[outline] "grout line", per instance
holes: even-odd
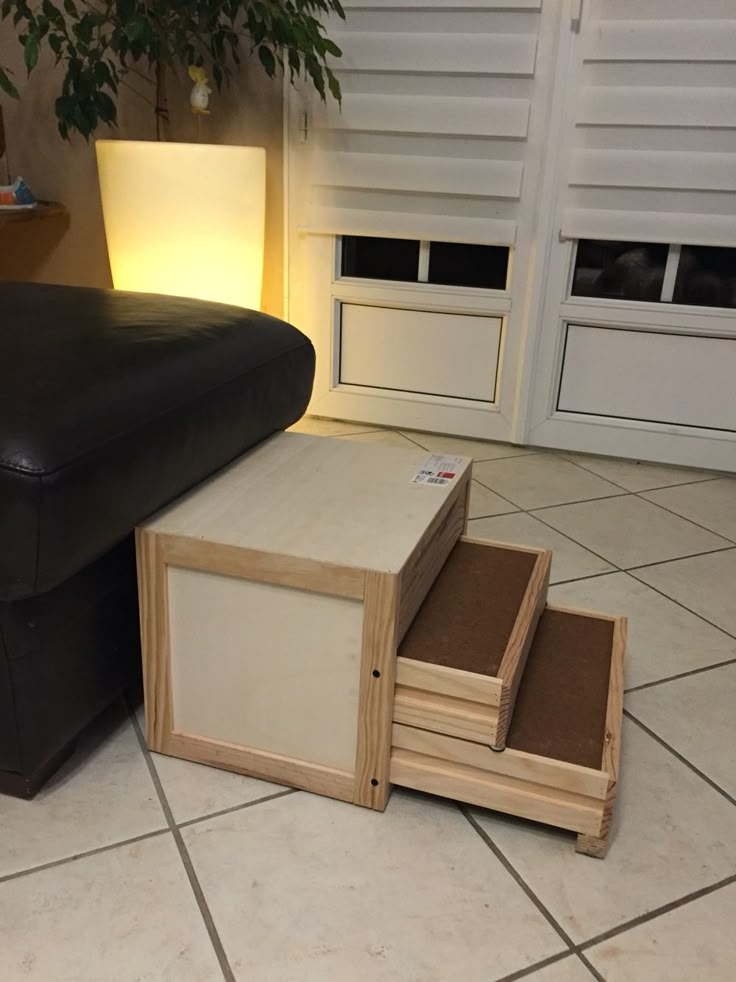
[[[574,950],[575,944],[569,936],[499,848],[470,812],[467,805],[460,805],[460,811],[479,836],[491,850],[499,861],[566,945],[569,951]]]
[[[169,833],[170,828],[162,828],[81,852],[56,860],[0,876],[0,884],[35,873],[60,866],[66,865],[74,861],[101,854],[125,846]]]
[[[579,576],[561,580],[550,580],[549,587],[550,588],[584,580],[599,578],[608,576],[617,575],[624,572],[617,567],[608,570],[596,573],[583,574]]]
[[[736,657],[734,657],[720,662],[686,671],[667,677],[638,685],[624,690],[624,694],[630,694],[645,690],[682,679],[712,671],[736,663]]]
[[[552,504],[540,506],[534,506],[526,508],[514,502],[510,499],[504,497],[504,500],[508,500],[517,507],[533,515],[537,512],[557,508],[575,505],[614,499],[619,497],[634,496],[629,492],[622,491],[616,493],[569,501],[559,502]],[[496,489],[489,485],[484,484],[479,478],[472,478],[482,484],[488,490],[492,491],[502,497]]]
[[[476,483],[485,490],[487,490],[509,504],[516,512],[525,511],[522,507],[518,505],[505,496],[484,484],[475,477],[471,477],[471,481]],[[486,516],[490,518],[495,516]],[[502,513],[506,515],[510,513]]]
[[[675,598],[670,596],[657,587],[643,579],[637,576],[635,572],[629,571],[624,571],[634,579],[653,590],[663,597],[722,633],[732,639],[736,640],[736,636],[721,626],[710,620],[700,613],[688,607],[680,601]],[[668,562],[676,562],[676,560],[669,560]],[[664,564],[655,564],[659,566]]]
[[[578,500],[560,502],[553,504],[537,506],[529,510],[530,514],[535,514],[539,511],[542,511],[576,505],[609,500],[614,499],[619,497],[634,496],[631,492],[622,491],[619,493],[597,496],[590,498],[586,498]]]
[[[658,502],[649,499],[644,497],[644,493],[634,493],[640,500],[645,501],[682,520],[688,522],[704,531],[721,539],[729,543],[733,546],[736,545],[736,542],[728,537],[711,529],[692,519],[672,510]]]
[[[524,514],[519,508],[514,511],[481,515],[477,515],[467,520],[469,524],[475,521],[497,518],[501,518],[513,515]]]
[[[713,789],[733,805],[736,805],[736,799],[721,787],[712,779],[691,762],[682,754],[635,716],[625,707],[623,714],[680,761],[703,780]]]
[[[608,573],[619,572],[629,575],[634,579],[658,593],[663,597],[722,633],[730,638],[736,639],[731,633],[708,619],[698,612],[692,609],[636,575],[634,571],[638,569],[649,568],[644,566],[626,568],[618,566],[609,559],[595,552],[587,546],[551,525],[535,513],[527,512],[531,517],[535,518],[543,524],[613,567]],[[674,559],[661,561],[648,566],[658,566],[677,562],[682,558],[695,558],[693,557],[679,557]],[[697,555],[707,556],[718,552],[729,551],[730,547],[724,547],[723,549],[706,552]],[[586,579],[589,577],[581,577],[577,579]]]
[[[663,916],[679,908],[711,894],[736,882],[736,874],[732,874],[720,881],[687,894],[675,900],[649,911],[593,937],[578,945],[578,950],[585,951],[644,924]]]
[[[584,953],[578,948],[577,948],[575,953],[579,959],[589,971],[593,977],[599,982],[606,982],[605,978],[590,961]]]
[[[293,788],[289,788],[279,792],[226,808],[192,819],[177,823],[178,829],[183,829],[208,820],[213,819],[252,807],[270,801],[297,793],[299,789]]]
[[[197,904],[216,956],[225,982],[237,982],[229,964],[225,950],[216,927],[187,849],[180,831],[175,822],[168,800],[146,744],[139,724],[130,704],[128,707],[130,718],[138,739],[139,744],[158,795],[160,804],[175,842]]]
[[[467,805],[460,805],[461,812],[525,893],[569,947],[569,951],[552,956],[501,978],[496,982],[513,982],[531,975],[548,965],[561,961],[571,955],[577,955],[586,967],[599,982],[606,982],[604,978],[584,954],[589,949],[626,932],[719,890],[736,882],[736,874],[732,874],[710,885],[691,892],[579,943],[573,942],[556,920],[498,847],[470,813]],[[692,768],[688,762],[653,733],[651,735]],[[693,768],[699,775],[712,784],[708,778]]]
[[[702,484],[711,482],[717,480],[723,480],[725,475],[719,474],[715,474],[713,477],[703,478],[671,484],[659,485],[649,488],[644,488],[631,492],[638,495],[643,495],[655,491],[688,486],[696,484]]]
[[[548,957],[531,965],[513,972],[493,981],[495,982],[515,982],[533,975],[539,971],[547,967],[569,958],[573,958],[575,954],[568,951],[564,951]]]
[[[536,518],[540,522],[548,528],[572,542],[589,553],[612,567],[607,573],[620,572],[625,572],[624,569],[602,555],[594,551],[569,535],[569,534],[561,531],[537,515],[537,512],[527,512],[532,518]],[[607,499],[595,499],[598,500],[609,500]]]
[[[573,451],[557,451],[556,453],[568,462],[580,468],[590,474],[597,477],[625,490],[630,493],[637,494],[645,493],[649,491],[662,490],[668,488],[684,486],[692,484],[705,483],[715,480],[722,479],[723,475],[715,472],[713,477],[703,478],[642,489],[635,491],[626,487],[609,477],[605,477],[576,460],[571,460],[563,455]],[[654,464],[654,466],[673,466],[671,465],[658,465]],[[607,458],[610,459],[622,459],[620,458]]]
[[[729,544],[729,545],[695,553],[676,557],[671,559],[662,560],[655,562],[641,564],[630,567],[626,567],[624,571],[629,572],[674,563],[684,560],[717,554],[728,551],[733,551],[736,546]]]

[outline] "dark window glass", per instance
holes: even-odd
[[[438,242],[430,242],[428,282],[436,284],[504,290],[506,286],[509,255],[509,249],[506,247]]]
[[[417,281],[419,254],[419,241],[377,237],[352,236],[342,236],[342,276],[388,280]]]
[[[618,242],[595,240],[579,240],[572,289],[572,295],[625,300],[633,300],[655,302],[660,300],[669,245],[631,242]]]
[[[727,307],[736,308],[736,249],[723,247],[682,246],[673,298],[674,303],[705,306]]]

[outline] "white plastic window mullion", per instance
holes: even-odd
[[[666,303],[672,302],[682,248],[682,244],[670,244],[665,269],[660,300]]]
[[[427,283],[429,274],[430,246],[430,242],[422,240],[420,243],[418,273],[418,282]]]

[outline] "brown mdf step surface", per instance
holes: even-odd
[[[623,665],[627,622],[622,618],[549,606],[542,615],[528,658],[504,752],[498,752],[470,741],[395,723],[392,736],[391,781],[397,784],[479,805],[578,832],[577,850],[601,858],[605,856],[618,776],[623,692]]]
[[[463,537],[458,541],[433,584],[398,649],[393,721],[496,747],[504,746],[519,684],[535,629],[546,600],[551,555],[548,551],[497,544]]]

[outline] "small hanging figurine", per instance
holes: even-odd
[[[189,76],[194,83],[190,96],[190,102],[193,113],[199,115],[210,115],[208,107],[209,97],[212,91],[208,85],[208,78],[206,73],[203,68],[197,66],[191,65],[188,69]]]

